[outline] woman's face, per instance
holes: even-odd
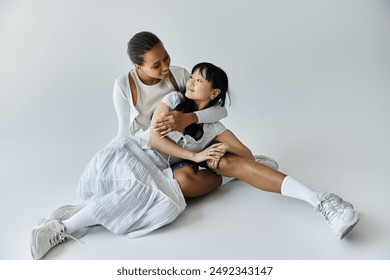
[[[166,79],[169,73],[170,59],[169,55],[161,43],[154,47],[144,54],[144,61],[143,65],[138,65],[139,69],[144,77],[145,78],[162,79]]]
[[[206,80],[201,74],[197,68],[188,80],[186,84],[186,94],[185,92],[186,97],[195,101],[199,108],[203,108],[207,106],[211,98],[216,97],[218,90],[212,88],[212,83]]]

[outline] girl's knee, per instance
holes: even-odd
[[[186,167],[178,169],[174,173],[174,177],[178,182],[182,192],[185,197],[191,197],[194,191],[194,188],[196,188],[196,181],[197,179],[195,170],[190,167]]]
[[[218,165],[217,171],[221,174],[229,177],[235,167],[235,161],[234,156],[230,155],[226,155],[222,157],[219,162]]]

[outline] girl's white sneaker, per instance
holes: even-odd
[[[269,157],[262,155],[254,155],[255,160],[258,164],[259,163],[263,164],[275,170],[278,170],[278,166],[279,168],[277,161]]]
[[[328,223],[332,231],[342,240],[353,228],[359,220],[360,216],[358,212],[354,210],[352,204],[343,200],[338,196],[332,193],[319,193],[318,197],[320,202],[315,209],[315,211],[322,215]]]

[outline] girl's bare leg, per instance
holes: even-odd
[[[359,213],[353,207],[351,203],[345,201],[335,194],[317,192],[313,191],[296,181],[292,178],[284,174],[266,166],[244,158],[231,154],[226,154],[220,160],[217,171],[226,176],[231,176],[241,180],[261,190],[277,193],[282,193],[286,196],[286,188],[288,189],[287,196],[293,197],[299,199],[305,200],[315,206],[315,211],[322,215],[328,223],[332,231],[341,239],[345,237],[353,228],[359,220]],[[304,193],[314,193],[308,197]]]
[[[217,171],[221,174],[225,176],[233,177],[241,180],[259,189],[270,192],[281,193],[281,189],[282,183],[286,175],[267,166],[256,162],[252,160],[241,157],[233,154],[225,154],[220,160],[218,166]]]
[[[197,197],[208,193],[216,189],[221,186],[222,182],[222,177],[206,169],[201,170],[196,172],[193,168],[187,166],[178,169],[173,172],[173,176],[178,182],[183,193],[184,197]]]

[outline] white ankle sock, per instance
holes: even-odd
[[[283,181],[282,184],[281,189],[281,193],[282,195],[298,199],[305,201],[309,203],[314,207],[318,206],[319,200],[317,196],[318,192],[311,189],[297,181],[293,178],[289,176],[286,176]]]
[[[90,216],[85,209],[82,209],[74,215],[68,219],[67,220],[63,220],[62,222],[65,226],[67,233],[69,233],[70,234],[83,227],[91,226],[96,224],[96,223]]]
[[[230,177],[224,176],[222,174],[222,181],[221,186],[225,185],[227,183],[235,179],[234,177]]]

